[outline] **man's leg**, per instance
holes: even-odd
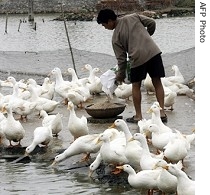
[[[160,78],[156,77],[154,78],[152,78],[152,82],[154,86],[157,100],[159,102],[160,106],[162,109],[160,112],[161,117],[164,117],[165,116],[164,107],[164,95],[165,97],[163,86]]]
[[[134,82],[136,83],[132,83],[132,92],[133,102],[136,114],[134,118],[134,119],[139,120],[143,119],[142,118],[141,103],[142,96],[141,93],[141,82]]]

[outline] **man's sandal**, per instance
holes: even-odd
[[[139,120],[134,119],[134,115],[133,117],[129,118],[126,119],[126,122],[133,123],[138,123]]]
[[[167,115],[165,113],[165,116],[161,117],[161,119],[163,123],[167,123],[168,121]]]

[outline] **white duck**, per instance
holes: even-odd
[[[158,187],[162,192],[163,193],[172,194],[176,193],[177,189],[177,180],[176,176],[175,176],[170,173],[165,169],[162,167],[165,167],[169,165],[166,161],[158,161],[155,166],[157,168],[161,170],[160,174],[157,181],[158,185]],[[182,164],[180,160],[177,164],[173,164],[175,165],[180,169],[182,169]]]
[[[84,100],[86,101],[92,98],[92,94],[91,96],[90,91],[87,85],[88,85],[89,81],[88,78],[82,78],[84,79],[80,79],[80,81],[81,85],[80,85],[76,88],[74,90],[83,96],[84,96]]]
[[[153,170],[143,170],[137,173],[135,171],[129,164],[125,164],[121,166],[117,166],[116,168],[121,169],[128,173],[128,183],[134,188],[139,189],[146,190],[149,192],[147,193],[153,195],[153,190],[157,190],[158,188],[157,181],[158,177],[160,174],[160,170],[157,169]]]
[[[168,172],[177,177],[177,194],[180,195],[195,195],[195,181],[190,179],[185,172],[180,169],[175,165],[174,164],[170,164],[162,168],[165,168]]]
[[[151,123],[151,119],[141,119],[143,120],[139,120],[137,124],[139,129],[139,131],[140,133],[145,135],[147,139],[148,142],[152,137],[151,133],[148,129],[148,128]]]
[[[52,130],[52,134],[57,137],[59,132],[63,129],[62,115],[60,113],[54,114],[49,115],[45,110],[41,110],[40,113],[40,117],[43,118],[42,123],[43,126],[48,126],[50,125],[52,129],[50,130]]]
[[[163,152],[158,153],[160,154],[155,154],[151,152],[150,151],[149,144],[148,146],[147,140],[145,134],[137,133],[134,134],[132,139],[135,140],[139,141],[141,145],[143,150],[146,152],[148,152],[151,156],[152,157],[159,159],[163,159],[164,155],[163,156]]]
[[[75,86],[74,83],[73,83],[69,81],[64,80],[62,74],[61,69],[57,67],[55,67],[50,73],[49,75],[54,75],[55,77],[55,91],[58,95],[64,99],[64,103],[67,104],[68,100],[68,92],[72,90]]]
[[[185,82],[185,80],[177,65],[172,65],[172,71],[174,72],[174,76],[171,76],[167,77],[168,80],[173,83],[177,83],[184,84]]]
[[[82,98],[82,102],[87,100],[91,98],[91,96],[89,88],[87,87],[87,83],[89,83],[89,79],[87,77],[81,78],[79,79],[77,75],[76,74],[75,70],[72,68],[68,68],[67,70],[72,76],[72,81],[70,82],[75,83],[75,86],[78,86],[71,90],[73,90],[76,94],[77,92],[80,96],[84,96]],[[76,103],[75,105],[77,105]]]
[[[140,161],[140,157],[142,150],[142,148],[140,142],[136,140],[132,140],[132,136],[133,137],[126,122],[122,119],[118,119],[114,121],[114,123],[110,126],[113,128],[115,128],[123,132],[124,132],[126,140],[125,155],[127,159],[128,159],[130,164],[136,169],[134,170],[140,170],[139,161]]]
[[[68,68],[67,71],[72,77],[72,82],[75,82],[78,86],[83,85],[84,80],[88,78],[84,77],[86,78],[78,78],[78,77],[74,69],[72,68]]]
[[[83,67],[89,71],[89,78],[88,76],[89,83],[87,83],[87,85],[89,89],[91,94],[97,94],[103,92],[102,88],[102,84],[100,79],[97,75],[96,77],[96,73],[100,72],[100,69],[96,67],[94,69],[91,65],[87,64]]]
[[[150,76],[148,75],[150,74],[147,74],[145,80],[144,79],[143,83],[145,90],[146,88],[147,94],[153,93],[155,92],[155,88],[154,87]],[[162,78],[161,79],[162,84],[166,87],[168,87],[172,89],[172,86],[176,88],[177,89],[178,89],[176,85],[173,86],[173,84],[177,84],[173,82],[168,79],[168,77],[164,77]]]
[[[7,83],[10,83],[11,84],[11,88],[12,87],[18,82],[15,77],[11,76],[7,77],[7,79],[3,82]]]
[[[134,139],[139,141],[141,144],[143,149],[140,155],[140,161],[139,161],[141,169],[144,170],[150,170],[154,169],[155,166],[157,162],[161,160],[164,161],[163,158],[164,157],[163,154],[157,156],[151,153],[147,144],[147,142],[145,136],[140,133],[135,133],[133,136]]]
[[[95,159],[91,164],[89,167],[89,172],[88,176],[91,177],[92,177],[93,172],[99,167],[103,159],[102,158],[100,153],[99,152]]]
[[[72,68],[68,68],[67,71],[71,76],[72,81],[70,82],[72,82],[79,86],[83,86],[84,84],[85,83],[90,80],[87,78],[89,77],[80,78],[78,77],[74,69]]]
[[[158,102],[154,102],[153,104],[147,112],[148,113],[152,113],[151,122],[151,124],[155,124],[158,125],[161,132],[172,132],[172,129],[163,123],[160,116],[160,111],[162,108],[160,107]]]
[[[194,90],[188,87],[187,85],[179,83],[180,84],[175,84],[177,85],[179,89],[175,92],[177,92],[177,95],[190,95],[194,93]]]
[[[38,96],[38,95],[35,90],[33,86],[29,84],[27,88],[28,90],[31,94],[31,98],[29,99],[31,102],[35,102],[36,104],[36,109],[39,113],[41,110],[45,110],[48,114],[49,113],[55,110],[56,108],[59,104],[59,102],[42,97]]]
[[[45,77],[43,82],[41,86],[42,86],[43,91],[45,91],[45,93],[43,93],[39,96],[42,97],[52,100],[54,98],[55,90],[55,81],[51,81],[49,77]]]
[[[181,136],[177,133],[176,132],[176,136],[175,136],[169,140],[168,144],[165,146],[164,147],[164,155],[167,160],[173,163],[177,163],[178,161],[182,160],[182,163],[184,159],[188,154],[188,147],[189,145],[187,144],[185,139],[179,137]]]
[[[68,105],[67,109],[69,110],[69,115],[68,126],[67,124],[68,129],[73,137],[75,141],[78,137],[89,134],[89,130],[87,122],[87,118],[83,115],[80,117],[77,116],[74,108],[74,104],[70,101],[69,100]]]
[[[108,135],[110,139],[111,145],[113,141],[115,143],[121,141],[125,143],[126,143],[125,134],[123,132],[116,130],[118,129],[113,128],[109,128],[105,130],[104,131],[103,133]],[[103,160],[101,156],[100,152],[99,152],[95,159],[91,164],[89,167],[89,177],[91,177],[94,171],[98,168],[102,161]],[[99,142],[100,144],[103,142]],[[120,140],[117,140],[118,139]]]
[[[164,90],[164,109],[168,109],[172,111],[173,110],[173,106],[175,102],[177,96],[177,92],[179,89],[179,88],[176,83],[172,83],[168,84],[169,82],[166,78],[162,78],[162,83]]]
[[[91,73],[89,78],[88,78],[90,83],[87,83],[87,85],[89,88],[91,94],[98,94],[104,91],[102,89],[102,84],[100,79],[97,75],[96,77],[96,73],[100,72],[100,69],[98,68],[93,68],[92,73],[92,75]]]
[[[115,128],[110,127],[106,129],[105,129],[103,133],[108,135],[110,137],[110,141],[114,141],[112,140],[120,138],[121,140],[121,138],[125,140],[126,141],[125,133],[121,131],[119,131]]]
[[[86,100],[86,98],[78,92],[75,90],[71,90],[73,91],[68,92],[68,101],[70,101],[76,106],[79,108],[83,108],[83,104]]]
[[[3,87],[11,87],[12,89],[13,85],[12,83],[7,81],[8,80],[0,80],[0,88]]]
[[[1,92],[0,94],[0,105],[3,105],[5,103],[9,103],[9,101],[12,95],[11,94],[3,95]]]
[[[168,93],[165,91],[170,90],[174,92],[178,93],[178,92],[180,88],[179,89],[179,84],[177,83],[173,83],[170,85],[166,85],[164,84],[166,83],[162,82],[164,89],[165,95]]]
[[[27,116],[34,112],[35,109],[37,104],[35,103],[37,102],[30,102],[29,100],[25,100],[19,97],[18,92],[20,89],[25,90],[25,85],[22,85],[22,83],[18,83],[17,81],[13,87],[13,92],[10,98],[9,103],[12,109],[12,111],[21,116],[20,119],[23,120],[27,120]]]
[[[2,144],[2,140],[3,140],[5,136],[3,131],[2,126],[4,122],[5,120],[6,122],[6,118],[2,112],[0,112],[0,144]]]
[[[155,91],[155,89],[152,83],[151,77],[150,77],[148,73],[147,73],[146,77],[143,82],[143,85],[147,93],[148,94],[156,92]]]
[[[162,84],[165,86],[170,88],[171,86],[175,87],[173,85],[177,83],[174,83],[168,80],[168,77],[162,77],[161,80]]]
[[[51,127],[52,126],[42,126],[35,128],[35,129],[33,133],[33,140],[31,144],[27,147],[25,151],[25,155],[29,155],[35,148],[37,146],[47,147],[52,140],[53,138]]]
[[[186,143],[186,147],[188,150],[189,151],[191,147],[191,145],[195,139],[195,131],[193,128],[192,133],[193,134],[187,134],[189,135],[185,134],[182,134],[180,131],[176,130],[175,130],[178,134],[179,132],[180,137],[184,139],[185,139]]]
[[[32,78],[29,78],[26,83],[28,85],[29,85],[33,86],[34,90],[38,96],[40,96],[45,93],[49,91],[48,90],[43,88],[42,87],[41,85],[37,84],[36,80]]]
[[[151,142],[154,147],[158,150],[163,151],[164,147],[169,143],[170,139],[172,139],[175,135],[176,137],[176,133],[172,132],[161,132],[161,131],[158,125],[154,124],[152,124],[148,126],[148,130],[150,131],[152,135],[151,138]]]
[[[102,142],[97,144],[99,134],[87,134],[89,135],[84,135],[77,138],[63,153],[59,154],[54,158],[54,162],[51,164],[54,165],[67,159],[73,156],[85,153],[87,154],[82,158],[82,161],[85,161],[89,159],[91,153],[96,153],[99,151],[102,144]]]
[[[177,94],[176,92],[169,89],[168,87],[164,87],[164,93],[165,91],[164,100],[164,109],[168,109],[172,111],[174,110],[174,107],[173,107],[176,101]]]
[[[14,142],[18,142],[18,145],[16,146],[21,146],[20,141],[24,138],[25,134],[25,130],[21,123],[17,120],[15,120],[13,115],[11,106],[7,103],[5,103],[2,108],[2,112],[6,112],[7,113],[7,117],[5,118],[3,123],[1,124],[1,128],[4,135],[7,140],[9,140],[10,145],[11,147],[15,145],[12,145],[12,141]]]
[[[22,89],[18,89],[17,96],[22,99],[27,100],[29,97],[30,99],[30,92],[26,90],[24,90],[21,88]],[[25,83],[24,84],[22,80],[18,81],[14,78],[16,77],[9,76],[8,78],[7,76],[6,82],[9,82],[13,84],[13,89],[14,87],[16,84],[16,83],[20,83],[19,87],[20,86],[21,86],[25,88],[26,88],[26,84]]]
[[[125,155],[125,149],[126,145],[125,140],[124,138],[117,138],[111,141],[110,142],[110,137],[109,135],[105,133],[101,133],[99,136],[99,141],[101,141],[103,142],[99,152],[100,152],[101,158],[102,159],[104,163],[106,163],[110,165],[114,165],[115,168],[117,165],[121,165],[129,162]],[[112,173],[117,174],[121,171],[114,169],[112,172]]]
[[[129,97],[133,96],[132,95],[132,84],[130,83],[131,84],[122,83],[121,85],[117,85],[119,86],[115,89],[114,93],[116,96],[117,97],[121,99],[129,100]]]

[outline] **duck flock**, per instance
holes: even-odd
[[[165,108],[161,108],[157,102],[153,103],[148,110],[151,115],[151,119],[143,119],[137,123],[139,132],[132,134],[126,122],[122,119],[116,119],[112,125],[101,133],[92,134],[88,124],[87,117],[83,115],[79,117],[77,113],[77,109],[84,109],[84,103],[90,100],[93,101],[96,94],[105,93],[110,101],[114,96],[120,100],[127,101],[132,95],[131,84],[124,83],[117,86],[112,94],[108,93],[103,89],[103,85],[100,78],[97,74],[101,74],[99,68],[94,68],[87,63],[83,68],[89,71],[89,76],[82,78],[78,78],[73,68],[68,68],[66,72],[71,75],[71,81],[63,80],[63,73],[60,68],[55,67],[44,80],[42,84],[37,84],[36,80],[32,78],[17,81],[14,76],[10,76],[5,80],[0,80],[0,147],[21,147],[21,140],[25,138],[26,134],[23,123],[27,123],[28,116],[34,114],[42,121],[40,126],[37,125],[33,132],[33,140],[25,149],[25,156],[31,155],[36,146],[45,147],[53,142],[53,137],[58,136],[61,131],[68,129],[73,139],[71,144],[61,153],[55,156],[51,166],[59,166],[59,163],[75,155],[84,154],[80,161],[89,161],[92,153],[96,154],[96,157],[89,167],[89,177],[93,177],[94,172],[98,169],[102,162],[107,166],[113,166],[109,173],[121,177],[122,171],[127,172],[127,182],[134,188],[144,190],[149,194],[153,194],[155,190],[159,190],[164,194],[195,195],[195,181],[189,178],[185,171],[184,159],[189,153],[191,149],[191,145],[195,139],[195,133],[193,130],[191,134],[183,134],[181,131],[172,129],[160,120],[160,109],[172,109],[178,95],[184,95],[195,92],[185,84],[184,78],[176,65],[171,66],[174,73],[174,75],[162,79],[165,92]],[[68,123],[64,125],[62,113],[55,113],[56,108],[61,104],[65,106],[69,113]],[[154,88],[151,83],[151,79],[148,75],[143,83],[144,87],[148,94],[154,92]],[[61,101],[56,100],[56,96],[60,97]],[[3,90],[10,87],[13,90]],[[5,91],[11,91],[11,93],[5,93]]]

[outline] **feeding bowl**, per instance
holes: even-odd
[[[91,116],[94,118],[100,119],[105,118],[111,118],[115,117],[123,112],[125,108],[125,105],[120,103],[116,103],[105,102],[101,103],[91,104],[85,107],[86,112]]]

